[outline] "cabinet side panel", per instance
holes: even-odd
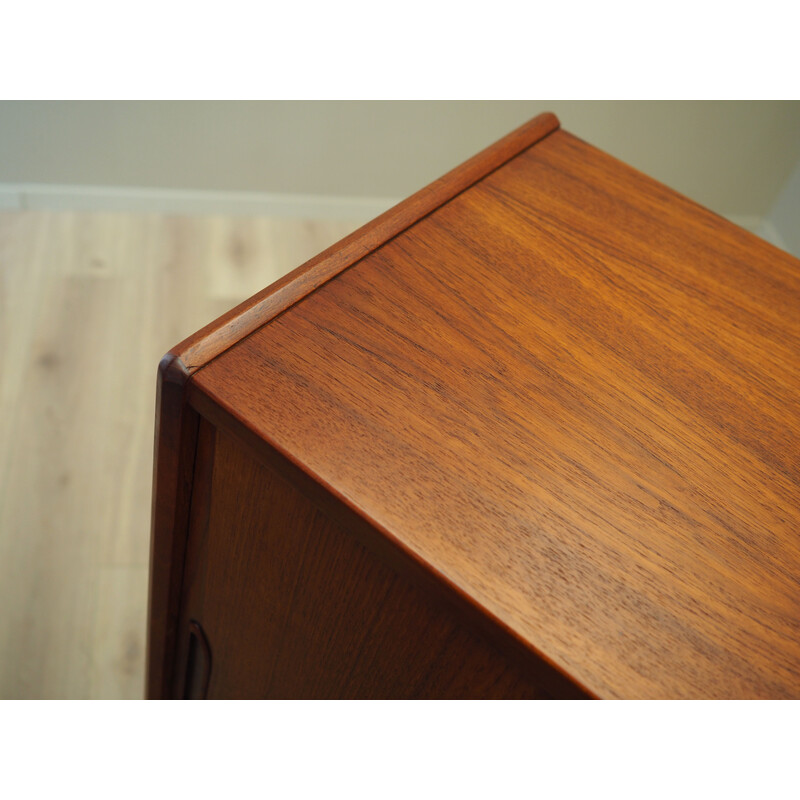
[[[526,669],[511,661],[449,608],[388,567],[270,468],[255,460],[238,440],[221,430],[217,431],[210,503],[206,525],[192,525],[191,562],[184,581],[185,601],[181,617],[182,634],[193,619],[200,623],[210,644],[212,665],[208,694],[209,698],[531,698],[545,696]]]

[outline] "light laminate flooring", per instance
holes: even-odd
[[[230,217],[187,217],[116,213],[0,212],[0,698],[142,698],[144,689],[145,643],[156,369],[161,355],[180,340],[358,227],[367,220],[336,221]]]

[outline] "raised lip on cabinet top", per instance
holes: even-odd
[[[535,117],[474,156],[287,274],[263,290],[224,314],[171,349],[162,360],[161,368],[171,382],[183,382],[218,356],[324,284],[474,184],[559,128],[561,123],[554,114],[547,112]]]

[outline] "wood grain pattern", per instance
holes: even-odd
[[[498,167],[558,128],[559,122],[553,114],[547,113],[537,116],[489,147],[299,267],[177,345],[171,352],[180,359],[187,372],[191,374],[246,336],[341,272]]]
[[[567,677],[555,666],[537,656],[532,658],[530,650],[515,636],[514,632],[496,620],[491,619],[468,598],[459,593],[444,576],[403,548],[388,530],[376,530],[374,523],[362,516],[338,496],[334,488],[307,473],[286,454],[273,448],[239,420],[214,403],[190,381],[187,386],[187,401],[200,415],[200,451],[206,454],[196,462],[195,478],[201,485],[194,495],[202,499],[198,505],[192,504],[192,539],[201,541],[207,526],[213,452],[208,431],[216,429],[223,435],[231,434],[250,457],[241,459],[246,464],[255,459],[274,476],[278,476],[295,490],[293,497],[302,496],[315,514],[319,513],[330,523],[348,536],[356,546],[366,550],[375,559],[412,586],[436,607],[445,606],[450,614],[501,654],[503,661],[525,671],[526,678],[541,696],[565,699],[583,699],[593,696]],[[236,529],[235,538],[245,538],[252,535],[252,520],[259,520],[259,513],[245,510],[252,504],[244,500],[237,514],[241,522]],[[189,545],[186,573],[191,576],[198,570],[195,566],[197,547]],[[180,646],[176,655],[177,677],[182,674],[187,652]],[[220,592],[215,601],[225,606],[233,596]],[[183,687],[178,679],[171,697],[182,697]],[[262,495],[255,484],[250,490],[255,498]],[[224,485],[216,487],[224,502]],[[236,478],[236,469],[230,468],[233,483]],[[235,694],[235,687],[230,685],[226,691]],[[267,506],[263,498],[254,505]],[[224,539],[220,539],[217,546],[222,549]],[[251,612],[264,613],[251,607]],[[268,493],[267,483],[262,489]]]
[[[596,697],[800,697],[800,262],[562,131],[548,136],[352,266],[194,374],[192,387],[320,484],[446,582],[479,610]]]
[[[204,452],[198,485],[203,501],[193,514],[180,629],[187,634],[178,663],[184,664],[192,619],[201,619],[214,661],[207,695],[210,699],[397,698],[537,698],[543,692],[533,679],[535,672],[512,662],[468,626],[458,616],[388,568],[270,468],[256,461],[235,437],[201,423]],[[173,697],[188,694],[178,681]]]

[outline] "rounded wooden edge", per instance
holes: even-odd
[[[165,384],[183,385],[190,375],[180,357],[171,351],[162,357],[158,367],[158,377],[159,389]]]
[[[305,297],[326,282],[357,262],[400,233],[560,127],[558,117],[548,112],[537,116],[443,176],[365,225],[186,339],[171,350],[169,355],[176,359],[185,379],[235,344]]]
[[[147,617],[148,621],[145,696],[152,699],[168,698],[171,683],[180,582],[176,572],[181,571],[187,526],[195,443],[198,417],[184,402],[188,374],[180,358],[169,352],[159,362],[156,395],[155,437],[151,510],[151,535]]]

